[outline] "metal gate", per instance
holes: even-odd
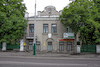
[[[92,53],[96,53],[96,45],[82,45],[81,48],[81,52],[87,52]]]

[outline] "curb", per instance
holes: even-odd
[[[1,57],[16,58],[21,58],[28,59],[26,58],[31,59],[40,59],[44,60],[44,59],[57,60],[67,60],[65,59],[71,60],[71,59],[84,60],[84,59],[87,60],[94,61],[95,60],[100,61],[100,58],[88,58],[82,57],[80,58],[76,57],[78,58],[70,57],[43,57],[31,56],[22,56],[24,57],[20,56],[0,56]]]
[[[61,58],[59,57],[68,58],[100,58],[100,54],[75,54],[77,55],[64,54],[51,53],[37,54],[35,56],[30,52],[0,52],[0,57],[6,56],[5,57],[9,56],[14,57],[14,56],[17,57],[15,56],[26,57],[56,57]]]

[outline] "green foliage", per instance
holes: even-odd
[[[24,15],[26,8],[24,4],[22,4],[22,1],[24,0],[0,0],[0,43],[3,42],[11,43],[15,43],[19,41],[20,38],[22,38],[25,32],[24,33],[26,26],[26,20],[24,19]]]
[[[60,15],[60,19],[61,23],[65,25],[65,27],[68,26],[71,28],[72,28],[72,29],[75,33],[76,35],[79,31],[81,36],[80,37],[80,41],[81,39],[82,43],[87,44],[96,44],[100,43],[100,23],[99,19],[100,21],[99,17],[100,19],[100,14],[96,5],[98,4],[94,3],[94,1],[84,0],[76,0],[76,1],[69,4],[69,6],[64,8],[61,17]]]

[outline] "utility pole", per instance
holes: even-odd
[[[33,54],[35,57],[36,53],[35,49],[36,43],[36,0],[35,1],[35,10],[34,17],[35,15],[34,20],[34,32],[33,45]]]

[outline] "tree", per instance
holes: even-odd
[[[99,21],[96,21],[96,20],[99,15],[99,13],[97,7],[95,5],[94,1],[84,0],[76,0],[76,1],[69,4],[70,5],[64,8],[61,17],[60,15],[60,19],[61,23],[65,25],[65,27],[68,26],[71,28],[72,28],[72,29],[75,33],[76,35],[79,31],[80,33],[80,41],[81,39],[82,43],[87,44],[95,44],[100,43],[100,25]]]
[[[95,18],[95,21],[99,22],[100,23],[100,0],[94,0],[96,8],[98,9],[98,16]],[[99,27],[99,31],[98,34],[96,34],[96,37],[98,37],[97,41],[100,44],[100,27]],[[99,37],[98,36],[99,36]]]
[[[100,12],[100,0],[92,0],[95,2],[97,9],[98,7],[98,12]]]
[[[26,8],[24,4],[22,4],[22,1],[24,0],[0,0],[0,43],[5,42],[10,43],[14,43],[18,42],[20,38],[22,38],[25,32],[26,26],[26,20],[24,19],[24,15]]]

